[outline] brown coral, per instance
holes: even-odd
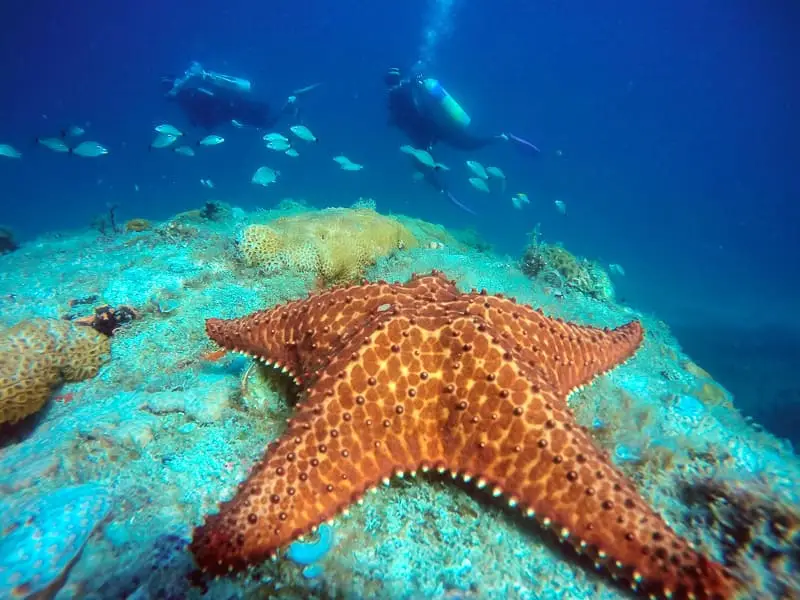
[[[140,218],[135,218],[130,220],[125,223],[125,232],[140,232],[145,231],[151,229],[152,225],[150,221],[146,219]]]
[[[88,327],[80,327],[65,321],[41,319],[36,319],[22,322],[2,332],[0,340],[0,423],[14,423],[40,410],[47,400],[53,388],[65,381],[78,381],[95,376],[109,353],[109,341],[107,337]]]
[[[325,285],[354,281],[363,276],[365,269],[378,259],[399,249],[418,246],[417,241],[404,225],[393,218],[381,215],[369,208],[346,209],[332,208],[278,219],[266,225],[252,225],[245,229],[240,240],[240,249],[245,262],[250,266],[261,266],[270,271],[290,270],[295,272],[314,274]]]

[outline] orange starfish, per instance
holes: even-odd
[[[462,294],[439,273],[414,279],[404,285],[383,282],[333,290],[235,320],[208,319],[207,334],[223,348],[252,356],[291,375],[305,396],[282,438],[269,444],[265,458],[256,465],[235,496],[196,530],[191,548],[202,570],[219,574],[240,569],[274,555],[278,549],[340,513],[383,480],[419,470],[447,471],[505,498],[575,548],[642,593],[665,598],[732,598],[740,585],[725,568],[697,553],[656,514],[576,422],[566,402],[569,393],[632,356],[643,340],[643,329],[637,321],[609,331],[555,320],[500,295]]]

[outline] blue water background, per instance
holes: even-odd
[[[6,2],[0,10],[2,77],[0,141],[23,150],[23,161],[0,161],[1,220],[24,239],[48,231],[83,227],[109,203],[118,204],[120,217],[163,218],[215,198],[248,208],[270,207],[283,197],[307,198],[315,206],[348,205],[361,196],[377,198],[379,210],[402,212],[454,227],[474,227],[501,252],[519,255],[529,231],[539,222],[546,241],[561,241],[576,254],[623,265],[628,275],[618,282],[619,294],[630,304],[656,313],[670,323],[697,360],[737,393],[737,403],[787,436],[799,429],[800,386],[793,366],[800,363],[800,246],[796,234],[800,217],[800,118],[798,4],[789,0],[768,2],[710,0],[589,2],[454,1],[451,33],[437,44],[432,71],[487,132],[508,130],[534,140],[544,151],[535,161],[504,146],[467,154],[443,150],[436,157],[450,165],[453,192],[481,213],[475,220],[411,179],[408,165],[396,149],[406,140],[387,126],[382,75],[389,66],[407,67],[417,59],[429,9],[428,1],[311,0],[291,3],[238,0],[106,2]],[[194,59],[209,68],[253,79],[255,94],[279,105],[291,89],[319,81],[325,85],[302,99],[305,121],[321,139],[297,160],[267,152],[255,132],[229,128],[220,132],[228,141],[188,159],[169,152],[147,152],[153,126],[164,121],[187,127],[178,110],[161,97],[159,77],[181,72]],[[509,191],[528,192],[533,204],[523,212],[514,211],[507,194],[486,196],[469,189],[463,162],[467,157],[503,167],[509,178]],[[68,124],[88,124],[86,137],[106,144],[111,155],[95,160],[53,154],[34,144],[34,137],[52,135]],[[278,184],[266,190],[252,185],[249,178],[262,163],[282,170]],[[341,153],[367,166],[361,173],[339,171],[330,156]],[[566,217],[553,208],[555,198],[567,203]],[[213,179],[215,190],[202,188],[200,178]]]

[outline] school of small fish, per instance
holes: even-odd
[[[183,131],[168,122],[154,126],[154,136],[147,148],[151,150],[169,149],[175,154],[190,158],[197,155],[195,148],[211,148],[225,143],[225,137],[212,133],[204,136],[192,145]],[[60,131],[59,135],[36,138],[36,143],[51,152],[66,154],[87,158],[96,158],[109,154],[108,148],[99,142],[90,140],[78,141],[86,132],[85,128],[77,125],[70,125]],[[262,136],[265,148],[292,158],[300,158],[300,153],[294,146],[293,141],[310,144],[317,144],[319,139],[307,125],[297,124],[288,127],[289,136],[276,131],[267,133]],[[465,160],[468,173],[467,182],[475,191],[485,194],[492,194],[497,185],[501,193],[505,193],[508,177],[500,167],[492,165],[486,166],[475,160]],[[400,146],[400,152],[409,156],[413,170],[412,179],[419,181],[439,176],[435,174],[450,171],[449,167],[437,161],[430,150],[422,149],[407,144]],[[258,168],[250,180],[254,184],[267,187],[277,182],[281,172],[266,165]],[[355,172],[363,170],[365,165],[353,161],[345,155],[337,155],[332,158],[342,171]],[[513,208],[520,211],[531,202],[525,192],[519,192],[510,197]],[[12,145],[0,143],[0,157],[22,159],[22,153]],[[322,84],[314,84],[294,91],[289,101],[295,101],[297,96],[316,88]],[[556,211],[563,215],[567,214],[566,203],[561,200],[553,200]],[[204,178],[199,181],[205,188],[214,189],[214,184],[210,179]],[[233,118],[231,125],[237,129],[245,129],[245,124]],[[614,263],[610,270],[619,275],[624,275],[622,268]]]

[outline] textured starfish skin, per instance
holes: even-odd
[[[218,574],[241,569],[275,555],[278,549],[359,501],[365,492],[391,477],[423,470],[448,471],[502,496],[619,579],[645,595],[669,598],[733,598],[740,584],[725,568],[697,553],[656,514],[575,421],[566,401],[570,392],[631,357],[643,340],[643,329],[637,321],[609,331],[558,321],[506,298],[479,293],[462,294],[438,272],[403,285],[380,283],[333,290],[235,320],[208,319],[207,334],[223,348],[255,357],[290,374],[304,395],[283,436],[273,443],[234,497],[196,529],[191,548],[202,570]]]

